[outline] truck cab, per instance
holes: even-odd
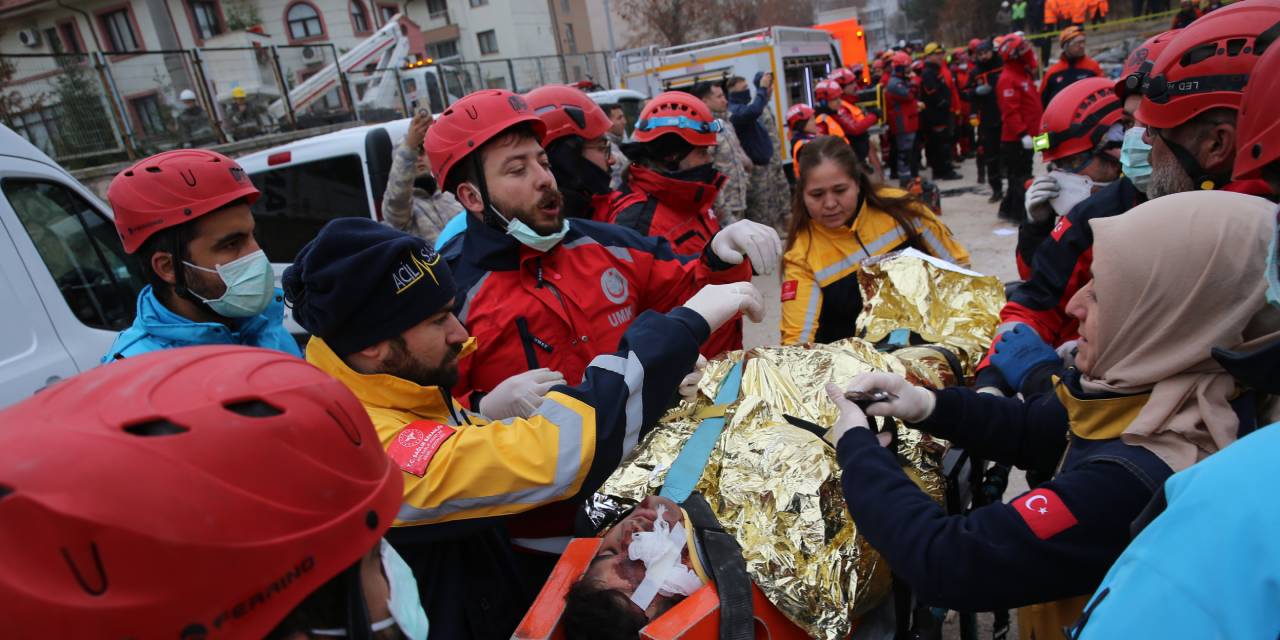
[[[9,128],[0,125],[0,298],[6,309],[0,316],[0,408],[19,401],[64,378],[97,366],[117,335],[132,323],[136,310],[136,299],[145,282],[131,259],[125,254],[107,205],[51,159]]]

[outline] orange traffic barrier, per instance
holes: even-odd
[[[584,574],[601,543],[599,538],[579,538],[571,541],[514,634],[512,640],[564,640],[561,620],[565,606],[565,595],[575,582]],[[714,585],[708,584],[693,593],[643,629],[640,637],[646,640],[715,640],[719,637],[720,603]],[[756,638],[774,640],[803,640],[810,637],[787,618],[753,584],[752,593]]]

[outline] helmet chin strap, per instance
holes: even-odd
[[[1163,130],[1157,130],[1157,134],[1164,143],[1168,147],[1183,170],[1192,180],[1196,189],[1205,190],[1214,190],[1229,182],[1229,176],[1222,174],[1211,174],[1198,162],[1193,154],[1183,146],[1167,137]]]
[[[506,232],[510,223],[510,219],[499,212],[490,199],[484,174],[484,169],[478,153],[473,153],[470,159],[476,178],[475,187],[479,193],[483,208],[482,216],[484,223],[499,231]]]

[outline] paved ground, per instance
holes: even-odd
[[[976,185],[976,164],[970,159],[959,169],[966,179],[940,183],[943,193],[943,220],[971,254],[972,268],[982,273],[997,276],[1007,282],[1017,278],[1014,256],[1016,229],[1011,225],[998,221],[996,214],[998,205],[987,202],[991,190],[985,185]],[[749,347],[780,344],[780,276],[776,275],[755,277],[754,282],[760,289],[768,305],[765,322],[754,325],[748,322],[744,329],[745,344]],[[1024,475],[1015,469],[1005,498],[1010,498],[1027,490]],[[944,629],[944,640],[959,640],[960,635],[955,613],[949,616]],[[978,621],[978,638],[991,638],[991,615],[980,613]],[[1008,637],[1017,637],[1016,622]]]

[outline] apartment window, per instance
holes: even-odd
[[[445,59],[459,56],[458,39],[444,41],[430,44],[427,45],[427,51],[429,56],[435,59]]]
[[[571,13],[571,0],[561,0],[560,4],[561,6],[561,12],[567,14]]]
[[[429,18],[433,20],[443,18],[447,19],[447,0],[427,0],[427,5],[429,14]]]
[[[569,53],[577,53],[576,39],[573,26],[571,23],[565,23],[564,26],[566,43]]]
[[[299,2],[290,6],[285,14],[290,38],[296,40],[320,36],[324,36],[324,28],[316,8],[311,3]]]
[[[363,4],[358,0],[350,0],[349,7],[353,29],[357,34],[371,32],[368,16]]]
[[[162,108],[157,96],[153,94],[136,98],[130,99],[129,103],[138,125],[142,132],[148,135],[155,135],[164,134],[166,130],[161,113]]]
[[[477,38],[481,54],[484,55],[498,53],[498,47],[495,30],[489,30],[477,33]]]
[[[383,4],[377,6],[380,13],[381,19],[384,24],[390,21],[393,17],[399,13],[399,7],[396,5],[387,5]]]
[[[470,0],[470,6],[474,8],[474,7],[478,7],[488,5],[488,0]]]
[[[57,25],[61,36],[61,48],[62,52],[71,53],[83,53],[84,49],[82,45],[78,30],[74,22],[69,21]]]
[[[100,14],[99,19],[110,48],[110,53],[122,53],[139,51],[141,47],[130,16],[128,7]]]
[[[197,35],[200,39],[208,39],[225,32],[215,2],[208,0],[189,0],[189,5],[195,24]]]
[[[44,108],[11,115],[7,124],[17,133],[47,154],[53,155],[57,153],[53,139],[59,136],[58,122],[60,115],[58,107],[46,107]]]

